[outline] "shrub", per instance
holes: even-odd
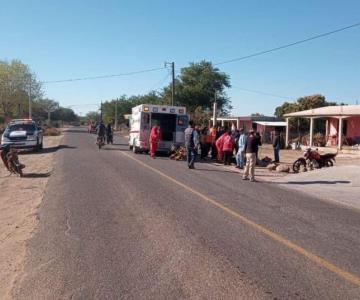
[[[62,133],[57,129],[52,127],[47,127],[43,128],[43,135],[46,136],[58,136]]]

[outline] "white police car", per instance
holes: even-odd
[[[31,148],[37,151],[41,150],[43,147],[43,133],[41,127],[38,127],[34,121],[30,119],[15,119],[10,122],[6,128],[2,136],[1,141],[1,145],[10,144],[17,148],[22,149],[26,149]]]

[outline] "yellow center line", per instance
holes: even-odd
[[[222,210],[232,216],[238,219],[244,223],[257,230],[267,236],[299,254],[307,258],[320,266],[325,268],[346,280],[360,287],[360,277],[356,275],[346,271],[339,267],[324,259],[309,251],[294,243],[282,236],[251,220],[237,212],[236,212],[213,199],[201,193],[186,185],[157,169],[152,167],[131,155],[121,151],[122,154],[141,165],[165,178],[197,196],[203,200]]]

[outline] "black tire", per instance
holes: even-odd
[[[295,173],[299,173],[299,172],[301,168],[301,166],[303,166],[305,170],[306,168],[306,163],[305,159],[301,158],[300,158],[294,162],[293,165],[293,172]]]
[[[35,152],[39,152],[41,150],[39,142],[39,140],[37,140],[37,143],[34,149]]]
[[[19,177],[23,177],[23,175],[22,168],[16,164],[14,163],[16,162],[10,162],[11,166],[11,168],[13,171],[13,172],[18,174],[19,175],[21,176]]]
[[[325,161],[325,167],[332,167],[333,166],[333,162],[330,158],[329,160]]]
[[[133,143],[132,150],[134,154],[138,154],[139,152],[138,146],[137,148],[135,145],[135,140]]]

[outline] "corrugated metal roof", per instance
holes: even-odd
[[[271,122],[261,121],[255,121],[255,123],[265,126],[283,127],[286,127],[287,125],[287,123],[285,122],[273,122],[269,121]]]
[[[301,111],[287,114],[284,115],[284,117],[320,117],[325,116],[323,117],[340,116],[360,116],[360,105],[341,105],[337,106],[330,106],[312,109],[310,110]]]

